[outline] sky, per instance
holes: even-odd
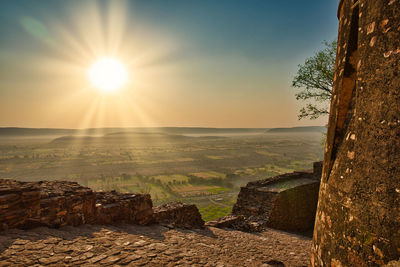
[[[34,127],[67,128],[156,126],[265,128],[316,125],[326,125],[327,117],[314,120],[297,120],[297,114],[303,103],[295,99],[296,90],[290,86],[299,65],[323,47],[322,40],[332,41],[336,36],[338,24],[336,16],[337,1],[327,0],[287,0],[283,1],[261,0],[163,0],[133,1],[23,0],[1,0],[0,5],[0,127]],[[119,91],[105,93],[95,87],[89,78],[90,66],[99,59],[104,57],[116,59],[126,67],[128,80]]]

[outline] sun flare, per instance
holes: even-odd
[[[114,58],[102,58],[99,59],[91,65],[88,72],[90,81],[95,87],[103,92],[112,92],[122,88],[127,82],[128,74],[126,68],[122,62]]]

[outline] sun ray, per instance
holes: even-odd
[[[107,2],[91,1],[85,1],[77,10],[74,5],[65,11],[67,16],[61,19],[49,16],[38,22],[45,33],[36,37],[49,49],[47,54],[36,54],[34,58],[29,58],[29,62],[38,62],[33,70],[29,69],[32,77],[38,81],[39,90],[48,91],[61,96],[64,100],[53,105],[49,103],[50,116],[56,118],[60,112],[60,105],[67,107],[70,113],[68,124],[75,125],[79,128],[90,127],[106,127],[112,124],[116,126],[154,126],[157,122],[157,117],[163,112],[156,104],[159,97],[160,87],[160,80],[163,86],[167,84],[175,67],[176,54],[170,52],[179,50],[173,39],[140,22],[128,27],[128,18],[130,26],[137,19],[127,16],[129,1],[111,1]],[[96,74],[97,79],[88,79],[88,67],[104,57],[108,57],[123,62],[124,68],[123,74],[111,75],[109,69],[105,68]],[[57,86],[50,89],[43,85],[43,76]],[[110,76],[120,76],[120,81],[113,85],[106,80]],[[111,91],[121,86],[125,90]],[[23,55],[19,55],[22,61],[28,59]],[[75,110],[70,110],[70,106],[78,106]],[[93,90],[95,86],[103,90]]]
[[[126,13],[128,9],[126,1],[109,1],[108,12],[105,35],[106,39],[105,37],[108,53],[115,55],[120,51],[121,46],[123,42],[126,29],[126,23],[127,25],[126,18],[128,17],[127,13]]]

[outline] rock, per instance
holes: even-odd
[[[244,216],[245,223],[238,224],[231,228],[245,231],[258,232],[268,227],[288,231],[304,232],[313,228],[318,198],[321,170],[320,163],[315,163],[313,172],[306,171],[289,173],[258,181],[248,183],[246,187],[241,188],[237,201],[232,210],[232,215],[239,216]]]
[[[205,225],[210,227],[223,228],[229,228],[238,229],[243,228],[243,224],[245,224],[245,217],[242,215],[229,215],[225,216],[216,220],[206,222]]]
[[[51,256],[53,257],[45,258],[40,258],[39,261],[40,263],[45,265],[54,264],[56,263],[64,260],[64,257],[62,256]]]
[[[400,266],[400,260],[396,261],[392,261],[388,262],[385,266],[384,264],[383,267],[396,267]]]
[[[266,261],[265,267],[285,267],[285,264],[283,262],[275,260],[271,260],[267,262]]]
[[[146,243],[147,245],[147,241],[143,240],[140,240],[136,242],[132,245],[139,247],[141,247],[145,245]]]
[[[102,263],[107,264],[114,264],[120,260],[120,258],[116,256],[110,256],[108,257],[102,261]]]
[[[130,223],[143,225],[147,225],[153,223],[153,218],[152,201],[149,194],[125,194],[113,191],[109,192],[96,192],[96,222],[101,224]]]
[[[100,255],[92,258],[88,260],[89,264],[90,262],[91,264],[96,263],[102,260],[108,256],[106,255],[102,254],[104,255]]]
[[[141,256],[135,255],[130,255],[128,256],[120,261],[117,263],[121,265],[126,265],[141,258]]]
[[[155,221],[164,226],[171,228],[176,228],[174,227],[183,228],[200,228],[204,227],[204,222],[202,218],[196,205],[190,204],[186,204],[179,202],[172,202],[153,208]]]

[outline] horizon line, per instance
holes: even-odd
[[[63,130],[80,130],[103,129],[118,129],[141,128],[186,128],[209,129],[261,129],[284,128],[289,128],[312,127],[325,127],[325,125],[308,125],[306,126],[298,126],[276,127],[219,127],[197,126],[124,126],[120,126],[100,127],[78,128],[69,128],[47,127],[34,127],[12,126],[0,126],[0,129],[40,129]]]

